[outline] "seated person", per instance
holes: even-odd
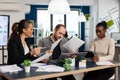
[[[115,44],[113,39],[111,38],[106,37],[105,33],[107,29],[107,25],[105,21],[103,21],[99,23],[96,25],[96,34],[98,38],[94,40],[91,47],[91,51],[92,51],[96,54],[94,55],[96,56],[92,57],[92,61],[94,62],[101,61],[112,61],[114,57],[115,49]],[[83,80],[108,80],[114,73],[114,68],[107,68],[109,69],[105,69],[93,71],[87,72],[83,78]]]
[[[51,35],[40,40],[38,46],[41,47],[46,47],[46,49],[45,50],[41,50],[41,52],[43,52],[47,50],[50,50],[53,43],[59,39],[62,38],[62,40],[60,42],[53,51],[53,53],[50,59],[53,59],[51,60],[56,59],[58,59],[60,56],[62,52],[67,52],[69,51],[62,46],[67,40],[64,38],[63,38],[66,32],[65,26],[61,24],[58,24],[55,28],[53,34],[51,34]],[[74,76],[72,75],[66,75],[68,76],[63,76],[59,77],[63,79],[61,80],[75,80]],[[48,80],[57,80],[57,78],[51,78],[49,79],[45,79]],[[49,59],[45,59],[47,60],[43,60],[43,62],[47,62]]]
[[[31,22],[27,20],[22,20],[18,23],[14,23],[12,27],[12,31],[13,31],[8,41],[7,50],[8,48],[8,59],[7,64],[11,65],[12,64],[18,64],[18,65],[22,63],[25,59],[28,59],[33,60],[37,58],[33,56],[35,55],[38,55],[40,52],[40,47],[36,48],[35,48],[31,50],[30,47],[29,42],[24,38],[30,37],[31,37],[31,36],[33,32],[33,26],[32,22]]]

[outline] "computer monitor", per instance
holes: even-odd
[[[0,15],[0,46],[4,46],[7,45],[9,33],[9,23],[10,19],[9,15]]]

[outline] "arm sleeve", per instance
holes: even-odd
[[[43,47],[44,46],[43,42],[45,41],[42,39],[40,39],[38,45],[39,47]]]
[[[91,46],[90,51],[95,52],[95,49],[94,40],[91,44]]]
[[[111,39],[108,51],[108,55],[106,56],[104,56],[100,57],[100,60],[108,60],[112,61],[114,57],[115,51],[115,43],[113,39]]]
[[[44,44],[44,39],[40,39],[38,45],[38,47],[45,47]],[[48,49],[41,49],[40,53],[41,54],[37,56],[41,56],[45,54],[45,51]]]
[[[24,56],[24,51],[19,51],[21,50],[19,45],[18,42],[17,42],[13,40],[11,40],[8,44],[8,64],[20,64],[26,59],[34,59],[34,57],[29,54],[31,53],[29,53],[25,55]]]

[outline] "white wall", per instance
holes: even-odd
[[[108,27],[107,33],[106,33],[109,38],[111,36],[111,32],[119,32],[120,27],[119,24],[120,18],[119,14],[120,8],[119,7],[120,3],[119,5],[119,0],[99,0],[98,4],[98,8],[99,12],[98,15],[99,21],[104,21],[102,20],[106,21],[113,20],[114,21],[114,25],[109,28]]]
[[[2,6],[4,6],[4,9],[1,9],[2,7],[0,8],[0,13],[1,15],[10,15],[10,32],[11,32],[11,27],[13,23],[16,22],[20,21],[20,20],[25,18],[25,10],[24,10],[25,8],[24,7],[26,6],[23,3],[14,3],[14,4],[13,3],[10,3],[9,4],[7,3],[7,6],[6,3],[3,4],[3,3],[0,3],[0,6],[2,4]],[[19,7],[19,8],[15,8],[14,10],[12,10],[13,7]],[[15,5],[14,4],[17,4],[17,6]],[[7,7],[9,7],[9,9]],[[13,5],[12,4],[13,4]],[[15,10],[16,9],[16,10]]]
[[[99,16],[98,14],[99,18],[104,18],[109,15],[108,13],[112,8],[116,7],[117,10],[119,10],[119,0],[99,0],[99,4],[97,5],[99,5],[98,10],[99,8]],[[115,16],[118,16],[119,12],[118,14]]]
[[[66,0],[68,1],[70,5],[92,5],[96,3],[96,0]],[[42,4],[43,6],[43,4],[48,5],[51,0],[21,0],[21,1],[26,3],[27,4],[38,4],[38,5]],[[7,0],[7,1],[8,1],[9,0]],[[20,0],[17,0],[18,1]],[[15,0],[14,0],[14,1],[15,1]]]
[[[95,27],[98,22],[102,21],[106,21],[106,22],[110,20],[113,20],[114,21],[114,25],[109,28],[108,29],[107,33],[106,33],[109,38],[111,34],[111,32],[119,32],[120,30],[120,25],[118,25],[120,20],[120,7],[119,9],[120,3],[119,5],[120,1],[118,0],[97,0],[99,1],[95,4],[97,5],[92,5],[90,10],[92,11],[90,12],[91,14],[92,19],[93,17],[93,21],[94,25],[93,23],[94,28],[93,28],[95,31]],[[94,39],[96,37],[95,32],[93,33]],[[92,26],[91,24],[90,26]]]

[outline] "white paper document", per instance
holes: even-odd
[[[48,64],[42,63],[33,63],[32,62],[31,67],[38,67],[43,66]]]
[[[43,55],[36,59],[31,62],[32,63],[36,63],[45,59],[47,59],[53,54],[51,53],[47,53]],[[51,49],[51,50],[55,50],[54,49],[58,44],[61,40],[60,38],[59,40],[58,40],[52,44]]]
[[[58,45],[62,38],[58,40],[52,44],[51,49],[51,50],[55,50],[53,49]]]
[[[95,63],[98,65],[115,65],[110,61],[100,61]]]
[[[63,72],[65,69],[62,67],[61,67],[54,65],[47,65],[45,66],[41,66],[35,71],[40,72]]]
[[[38,58],[32,61],[31,63],[36,63],[41,61],[45,59],[47,59],[53,54],[51,53],[47,53],[45,54],[42,56],[41,56]]]
[[[66,42],[63,46],[64,47],[70,51],[74,51],[78,50],[78,48],[82,46],[84,43],[84,41],[74,36],[72,38]]]
[[[16,65],[6,65],[4,66],[0,66],[0,71],[4,73],[7,72],[17,72],[22,70],[24,70]]]

